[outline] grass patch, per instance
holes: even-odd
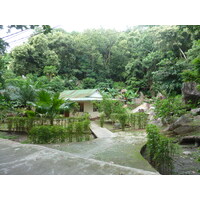
[[[21,144],[31,144],[32,143],[30,139],[29,139],[22,141]]]
[[[7,133],[2,132],[1,134],[0,132],[0,138],[3,139],[17,139],[19,137],[15,136],[6,134]]]

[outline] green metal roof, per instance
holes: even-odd
[[[64,98],[64,99],[68,98],[72,99],[71,98],[75,99],[73,98],[85,98],[89,97],[98,90],[96,89],[86,89],[82,90],[66,90],[60,93],[60,98]]]

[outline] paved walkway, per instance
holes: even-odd
[[[141,148],[146,142],[146,132],[119,132],[113,133],[116,137],[110,137],[98,138],[90,141],[70,143],[50,144],[44,145],[47,147],[71,153],[78,156],[90,159],[93,159],[110,163],[111,164],[115,164],[128,167],[135,168],[151,172],[157,173],[155,169],[146,161],[140,153]]]
[[[131,167],[123,166],[116,164],[98,160],[89,158],[84,158],[80,156],[73,154],[42,146],[29,144],[22,144],[8,140],[0,139],[0,174],[3,175],[9,174],[16,175],[71,175],[79,175],[83,174],[86,175],[101,175],[105,174],[108,175],[113,174],[117,175],[121,174],[132,175],[152,175],[159,174],[156,172],[148,171]]]
[[[98,138],[103,138],[114,137],[115,135],[115,134],[108,130],[109,129],[103,128],[99,126],[94,122],[91,122],[90,128],[93,134]]]

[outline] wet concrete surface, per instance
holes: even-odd
[[[114,137],[103,138],[99,138],[89,141],[78,143],[73,143],[67,144],[63,143],[57,144],[52,144],[44,145],[47,147],[67,152],[72,153],[72,154],[86,158],[91,158],[97,160],[128,167],[140,169],[148,171],[157,173],[155,169],[144,159],[140,153],[141,148],[146,142],[146,133],[142,132],[119,132],[113,133]]]
[[[43,146],[28,144],[23,144],[5,139],[0,139],[0,174],[3,175],[83,175],[81,174],[88,175],[112,175],[110,174],[117,175],[154,175],[159,173],[154,171],[139,169],[132,167],[123,166],[116,164],[112,163],[89,158],[93,153],[87,151],[88,158],[84,158],[78,155],[78,153],[74,154],[50,148],[47,148]],[[109,141],[107,147],[110,148]],[[83,146],[79,146],[80,148]],[[87,149],[87,147],[84,148]],[[84,149],[81,150],[84,151]]]
[[[97,138],[103,138],[114,137],[115,135],[114,133],[110,131],[106,128],[103,128],[98,125],[94,122],[92,122],[90,126],[90,128],[96,139]]]

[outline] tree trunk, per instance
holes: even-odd
[[[179,49],[184,58],[187,59],[186,55],[184,53],[180,47],[179,48]]]

